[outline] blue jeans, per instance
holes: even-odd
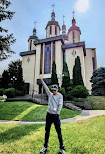
[[[64,149],[63,140],[62,141],[61,127],[60,119],[59,115],[55,114],[57,115],[53,114],[51,114],[47,112],[46,119],[45,134],[45,140],[44,147],[47,148],[48,146],[48,142],[50,133],[50,129],[53,122],[54,123],[56,131],[57,132],[60,145],[60,149]]]

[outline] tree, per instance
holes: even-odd
[[[16,40],[15,38],[14,40],[13,34],[8,34],[8,30],[0,26],[0,34],[1,32],[0,37],[0,61],[7,59],[12,53],[16,53],[10,49],[10,47]],[[7,0],[0,0],[0,22],[7,19],[11,20],[14,14],[14,12],[12,12],[8,10],[7,10],[11,3]]]
[[[55,60],[52,65],[52,73],[51,80],[51,84],[55,84],[59,85],[58,82],[58,80],[56,72],[56,65]]]
[[[13,82],[12,84],[13,80],[12,82],[11,80],[14,76],[16,80],[14,82],[15,89],[23,92],[25,90],[24,86],[26,86],[24,84],[22,72],[22,66],[21,68],[22,62],[19,60],[15,61],[13,61],[9,64],[8,69],[10,76],[10,82],[13,86]]]
[[[93,71],[93,74],[91,78],[90,82],[92,82],[92,95],[97,96],[105,96],[105,67],[102,67]]]
[[[80,85],[84,85],[81,72],[81,64],[79,56],[77,56],[77,58],[75,60],[75,64],[73,70],[73,82],[74,86]]]
[[[14,88],[19,91],[20,91],[23,96],[25,93],[26,88],[25,90],[25,84],[23,80],[22,71],[22,66],[21,68],[22,62],[19,60],[15,61],[10,62],[9,66],[8,64],[8,70],[5,71],[5,69],[2,75],[1,82],[1,88],[6,88],[4,89],[9,88]]]
[[[8,70],[4,70],[2,76],[0,80],[1,80],[1,83],[0,88],[6,88],[4,89],[8,88],[9,78],[9,74]]]
[[[25,84],[23,80],[23,74],[22,76],[23,72],[22,74],[22,68],[20,64],[18,68],[17,76],[16,89],[20,91],[24,94],[26,89],[25,88]],[[21,65],[21,62],[20,63]]]
[[[70,77],[68,67],[66,62],[64,62],[63,68],[63,72],[64,76],[62,82],[62,87],[66,89],[65,90],[67,93],[67,89],[70,85]]]
[[[8,72],[10,73],[10,77],[11,79],[14,75],[17,79],[17,77],[19,70],[20,66],[21,68],[22,62],[19,60],[15,60],[17,61],[13,61],[9,63],[8,68]]]

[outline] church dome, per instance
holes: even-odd
[[[36,36],[36,31],[37,31],[35,27],[34,27],[33,31],[33,35],[29,36],[28,43],[28,51],[30,51],[35,50],[34,41],[37,41],[39,39],[37,35]]]
[[[80,28],[77,26],[76,25],[76,21],[73,16],[72,22],[72,26],[69,28],[68,33],[68,39],[69,43],[73,43],[80,42],[80,38],[81,32]]]
[[[34,28],[33,31],[33,35],[29,36],[28,42],[30,39],[34,39],[35,41],[39,39],[38,38],[36,35],[36,28]]]
[[[46,28],[51,25],[54,25],[59,27],[60,30],[60,28],[59,23],[56,21],[50,20],[52,21],[48,21]]]
[[[72,22],[72,26],[69,28],[68,33],[71,31],[76,30],[80,32],[81,35],[81,33],[80,29],[77,25],[76,27],[76,21],[73,16]]]
[[[28,42],[31,38],[32,39],[38,40],[38,37],[33,35],[31,36],[29,36]]]

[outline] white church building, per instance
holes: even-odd
[[[52,64],[54,60],[56,64],[56,65],[58,81],[60,87],[62,84],[62,78],[63,64],[65,60],[67,63],[70,75],[70,79],[74,78],[73,77],[73,68],[75,63],[75,59],[78,55],[80,58],[81,66],[81,70],[84,84],[91,93],[91,86],[90,79],[92,75],[93,71],[93,70],[97,68],[96,52],[96,48],[86,48],[85,45],[85,41],[81,41],[80,37],[81,33],[80,27],[76,26],[76,21],[74,17],[73,16],[71,28],[69,28],[67,34],[66,31],[66,26],[63,20],[62,30],[62,34],[60,34],[61,29],[58,21],[55,20],[55,14],[54,9],[51,15],[51,19],[47,24],[45,29],[46,31],[46,38],[42,39],[39,39],[36,34],[36,28],[33,29],[33,35],[29,37],[28,42],[28,51],[23,52],[19,53],[22,58],[23,78],[25,82],[28,85],[29,89],[29,94],[34,94],[38,92],[39,94],[41,91],[41,84],[39,78],[40,75],[42,75],[46,83],[49,85],[51,81],[52,68]]]

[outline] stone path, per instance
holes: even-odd
[[[105,115],[105,110],[82,110],[82,113],[79,115],[75,117],[61,120],[61,123],[73,122],[74,121],[86,119],[98,116]],[[0,125],[1,123],[4,124],[45,124],[45,122],[34,122],[20,121],[14,121],[0,120]]]

